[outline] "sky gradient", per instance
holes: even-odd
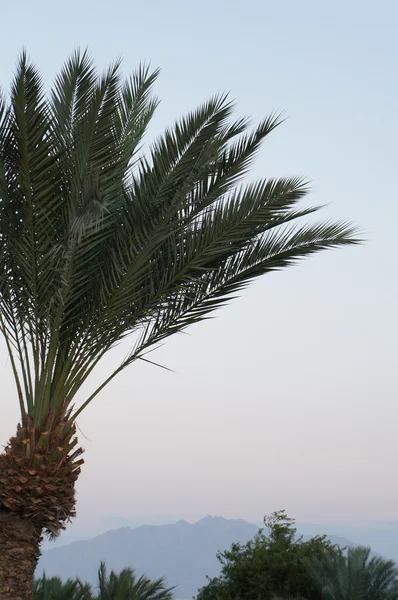
[[[101,70],[121,54],[126,75],[143,60],[162,70],[155,90],[162,100],[149,133],[149,138],[216,92],[229,90],[237,102],[236,115],[251,115],[255,123],[273,110],[284,110],[289,119],[268,138],[249,178],[301,174],[312,180],[311,204],[327,204],[320,217],[355,221],[367,239],[365,246],[323,253],[289,270],[264,277],[212,320],[192,328],[188,334],[168,341],[155,358],[175,371],[171,373],[143,364],[133,365],[106,388],[79,420],[86,461],[78,487],[78,523],[107,515],[150,521],[183,518],[190,520],[213,514],[259,521],[265,513],[284,508],[298,520],[328,523],[354,523],[383,520],[398,521],[397,359],[398,303],[396,230],[398,219],[396,175],[398,130],[397,35],[398,4],[393,0],[320,2],[316,0],[187,2],[179,0],[145,2],[88,0],[63,3],[24,0],[2,7],[0,85],[7,91],[19,51],[25,46],[49,84],[75,46],[88,47]],[[8,360],[3,348],[0,364],[1,399],[0,441],[5,444],[18,422],[18,406]],[[91,378],[89,389],[127,352],[129,344],[114,351]]]

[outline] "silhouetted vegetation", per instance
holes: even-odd
[[[91,586],[78,580],[69,580],[64,583],[57,577],[48,578],[44,576],[33,583],[33,600],[173,600],[172,588],[166,588],[163,577],[152,581],[144,575],[137,577],[133,569],[125,568],[118,575],[112,570],[108,576],[105,564],[101,562],[98,574],[98,590],[93,590]]]
[[[265,528],[246,544],[233,544],[229,550],[218,554],[221,567],[220,576],[211,579],[199,592],[196,600],[398,600],[398,568],[393,561],[372,555],[369,548],[340,548],[333,544],[324,536],[318,536],[305,540],[297,535],[293,519],[288,518],[284,510],[272,514],[264,519]],[[167,587],[163,578],[152,580],[144,575],[138,577],[133,569],[125,568],[118,575],[113,571],[108,575],[104,562],[99,566],[97,588],[76,579],[63,582],[57,577],[48,578],[44,576],[33,583],[33,600],[173,600],[173,588]]]

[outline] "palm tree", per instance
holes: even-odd
[[[147,353],[168,337],[204,319],[260,275],[283,268],[317,251],[358,242],[352,227],[344,223],[293,224],[318,208],[297,206],[308,190],[301,178],[265,179],[241,188],[239,181],[248,169],[264,138],[279,125],[280,119],[272,114],[249,133],[247,119],[231,120],[233,106],[225,96],[216,96],[165,131],[144,156],[140,152],[143,137],[158,102],[151,92],[158,73],[141,66],[127,82],[121,78],[119,61],[99,77],[87,53],[76,52],[66,63],[46,96],[38,69],[22,53],[8,98],[0,101],[0,329],[9,353],[22,419],[0,458],[0,596],[3,600],[19,597],[28,599],[43,532],[55,536],[75,514],[74,486],[83,461],[75,434],[77,417],[115,376],[138,359],[150,361]],[[76,394],[106,353],[130,333],[135,334],[134,346],[126,358],[79,407],[73,406]]]
[[[57,577],[47,578],[44,573],[43,577],[34,581],[32,591],[32,600],[173,600],[172,588],[166,588],[163,577],[152,581],[145,576],[137,577],[134,570],[129,568],[123,569],[118,575],[112,570],[108,577],[105,563],[101,562],[98,574],[98,595],[94,595],[89,584],[83,584],[79,579],[63,582]]]
[[[99,593],[95,600],[172,600],[173,596],[172,592],[174,588],[166,588],[163,577],[153,581],[144,576],[137,577],[133,569],[125,568],[117,575],[113,570],[108,577],[107,573],[105,563],[101,562],[98,574],[98,581]]]
[[[32,600],[94,600],[90,585],[86,584],[82,584],[79,580],[69,580],[64,582],[58,577],[47,578],[44,573],[42,578],[38,579],[33,582],[32,593]]]
[[[394,562],[380,557],[371,557],[371,552],[369,548],[356,547],[358,548],[350,548],[345,552],[326,556],[308,563],[309,571],[324,600],[398,600],[398,568]]]

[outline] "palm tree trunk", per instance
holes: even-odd
[[[19,517],[9,510],[0,508],[0,600],[29,600],[32,596],[32,582],[37,563],[40,556],[41,530],[30,521]]]
[[[18,425],[16,435],[11,438],[0,458],[0,600],[25,600],[31,598],[31,589],[34,572],[40,555],[40,545],[43,533],[52,536],[57,536],[71,518],[75,516],[75,483],[80,472],[82,448],[75,449],[77,442],[75,435],[76,425],[71,421],[67,403],[58,412],[51,411],[46,421],[39,426],[35,426],[31,415],[26,415],[22,423]]]

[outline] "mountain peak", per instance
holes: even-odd
[[[195,525],[210,527],[219,526],[221,525],[230,527],[231,525],[238,526],[246,525],[253,526],[246,521],[241,519],[228,519],[218,516],[208,515],[195,522]]]
[[[212,525],[216,523],[226,522],[226,518],[210,515],[208,515],[204,517],[195,522],[195,525]]]

